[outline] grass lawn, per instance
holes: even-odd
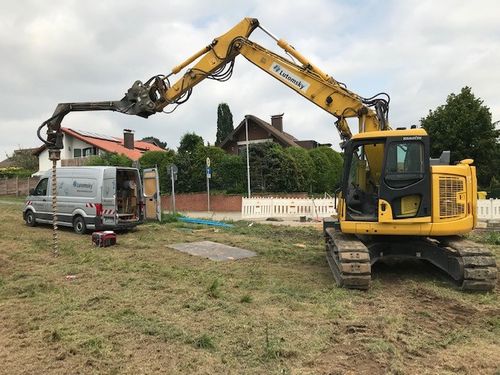
[[[183,374],[484,374],[500,373],[500,284],[493,293],[483,294],[462,293],[442,274],[429,265],[415,262],[375,265],[372,289],[366,293],[336,288],[325,259],[321,232],[316,229],[239,223],[233,229],[216,229],[177,223],[144,225],[131,232],[118,235],[118,245],[107,248],[92,248],[90,236],[80,236],[67,229],[60,230],[60,254],[56,258],[51,251],[52,230],[49,226],[26,227],[21,218],[22,202],[2,200],[0,206],[3,216],[0,227],[0,373],[53,374],[144,374],[148,373]],[[215,262],[172,250],[168,244],[199,240],[210,240],[255,251],[259,256],[232,262]],[[493,249],[500,264],[500,245],[487,245]],[[490,240],[478,234],[474,240]]]

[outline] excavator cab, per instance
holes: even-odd
[[[470,231],[474,225],[475,187],[471,185],[475,178],[475,168],[470,166],[471,160],[464,160],[453,166],[435,163],[431,166],[429,138],[424,129],[377,131],[355,135],[344,145],[344,171],[341,196],[338,207],[338,223],[327,220],[323,221],[328,262],[338,285],[358,289],[368,289],[371,277],[371,266],[380,260],[391,258],[413,258],[427,261],[445,272],[465,290],[489,291],[494,288],[497,274],[494,257],[486,248],[454,235]]]
[[[355,137],[346,143],[345,147],[344,174],[342,191],[345,198],[345,221],[378,222],[401,219],[430,217],[429,141],[428,136],[423,134],[417,135],[410,135],[416,131],[397,131],[385,131],[383,137]]]

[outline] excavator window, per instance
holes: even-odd
[[[387,154],[386,171],[385,180],[388,186],[395,188],[400,188],[408,186],[420,180],[424,177],[424,146],[422,142],[416,141],[410,141],[408,142],[394,142],[390,143]]]

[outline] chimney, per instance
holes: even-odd
[[[272,115],[271,118],[271,125],[276,129],[281,132],[283,132],[283,117],[284,113],[277,115]]]
[[[124,139],[123,143],[125,148],[133,150],[134,148],[135,150],[134,143],[134,134],[132,130],[128,129],[124,129]]]

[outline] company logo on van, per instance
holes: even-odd
[[[79,183],[78,181],[74,180],[73,183],[73,187],[75,187],[77,189],[83,189],[92,190],[92,186],[94,186],[90,183]]]

